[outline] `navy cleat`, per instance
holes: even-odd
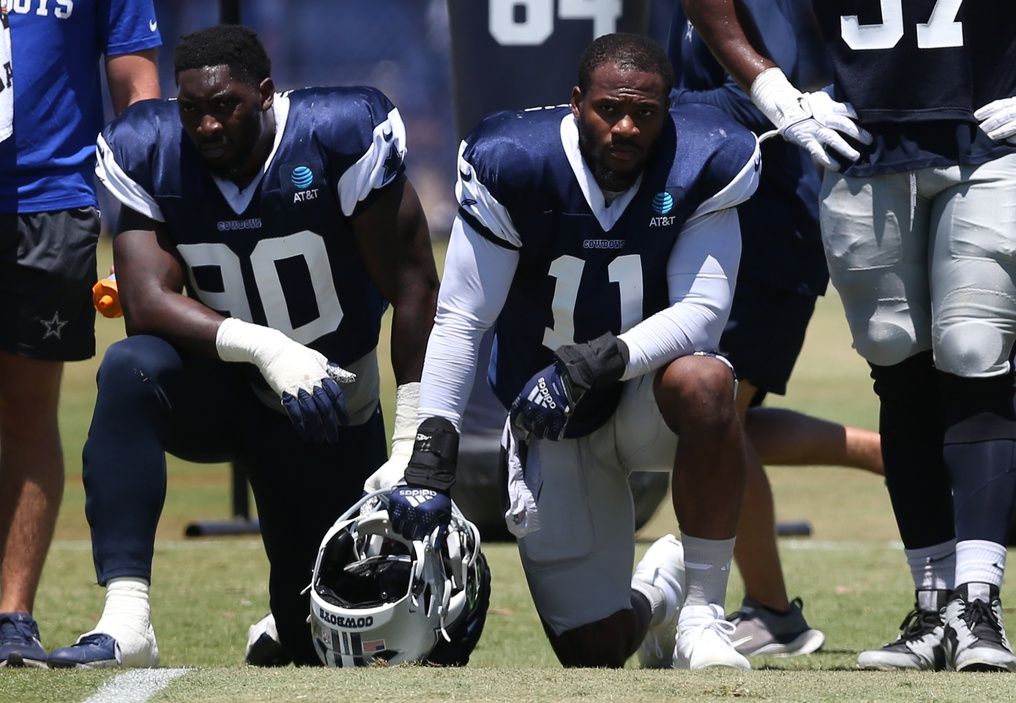
[[[100,668],[117,667],[152,668],[158,665],[159,653],[153,629],[149,626],[144,636],[128,637],[128,645],[127,652],[116,639],[106,633],[94,632],[83,634],[74,645],[53,650],[48,659],[48,663],[51,668]]]
[[[38,626],[31,614],[24,612],[6,612],[0,614],[0,667],[13,667],[28,666],[46,668],[47,654],[41,644]]]
[[[114,667],[119,665],[116,642],[111,636],[100,633],[94,633],[81,637],[74,645],[53,650],[48,659],[48,663],[51,668],[97,668]]]

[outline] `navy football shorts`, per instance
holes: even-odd
[[[806,330],[814,310],[816,297],[779,289],[745,280],[738,280],[729,320],[720,341],[720,350],[731,362],[738,378],[747,381],[760,390],[752,405],[759,405],[767,393],[785,394],[786,386],[803,344]]]
[[[61,361],[89,359],[95,352],[95,314],[90,290],[96,279],[96,248],[100,229],[99,210],[93,206],[59,211],[0,215],[0,350],[35,359]]]

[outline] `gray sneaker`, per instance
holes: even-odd
[[[737,652],[747,656],[766,655],[789,656],[809,654],[819,650],[824,645],[825,635],[821,631],[809,627],[802,613],[802,601],[799,597],[792,600],[787,612],[776,611],[751,598],[745,597],[739,610],[729,615],[727,619],[736,626],[731,638]]]
[[[957,671],[1016,671],[1016,658],[1006,637],[1002,620],[1002,612],[998,587],[984,583],[972,582],[958,586],[945,609],[945,627],[944,644],[951,667]]]
[[[949,592],[945,590],[925,590],[916,592],[915,607],[904,619],[900,626],[901,631],[897,639],[878,649],[863,651],[858,658],[858,667],[862,669],[881,670],[924,670],[939,671],[946,668],[946,654],[943,645],[944,630],[943,609],[948,599]]]

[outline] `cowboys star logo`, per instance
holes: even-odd
[[[62,337],[62,330],[68,321],[60,319],[58,311],[54,311],[53,316],[50,320],[40,319],[39,321],[45,329],[42,339],[44,340],[54,336],[59,341]]]

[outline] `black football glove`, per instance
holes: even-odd
[[[388,511],[393,529],[407,539],[422,540],[435,533],[435,547],[442,542],[451,518],[451,501],[449,493],[455,479],[458,448],[458,433],[450,421],[440,417],[426,418],[418,429],[413,451],[405,472],[406,485],[397,486],[390,492]]]
[[[510,408],[511,423],[516,436],[521,442],[536,439],[558,440],[563,437],[568,418],[587,391],[608,386],[620,380],[628,363],[629,353],[626,345],[613,334],[607,333],[585,343],[560,346],[555,353],[555,362],[535,374],[524,386]]]

